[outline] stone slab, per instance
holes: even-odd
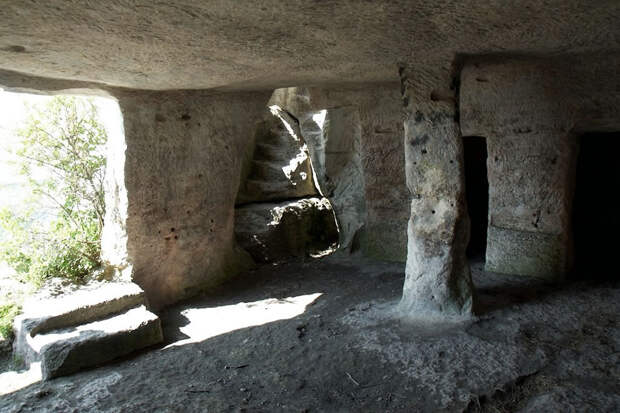
[[[69,293],[49,297],[50,292],[45,289],[25,302],[23,309],[23,313],[14,320],[14,330],[15,334],[14,349],[15,353],[27,363],[38,361],[40,356],[29,343],[29,338],[55,330],[91,322],[147,303],[144,294],[140,287],[133,283],[96,283],[76,289]],[[46,298],[41,297],[48,294]]]
[[[162,341],[163,337],[159,318],[144,307],[140,306],[118,315],[102,320],[74,327],[28,337],[28,344],[40,355],[42,376],[44,380],[69,374],[84,368],[94,366],[158,343]]]

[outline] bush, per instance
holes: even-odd
[[[79,283],[100,264],[100,239],[105,211],[104,206],[103,178],[105,162],[103,147],[107,139],[105,130],[98,120],[96,108],[90,100],[81,98],[57,96],[44,106],[34,109],[24,127],[17,132],[20,141],[16,152],[20,174],[26,178],[31,195],[28,206],[19,210],[5,208],[0,213],[0,225],[8,235],[0,244],[0,260],[4,260],[15,269],[22,280],[38,285],[49,277],[59,277]]]
[[[20,309],[17,305],[10,304],[0,306],[0,337],[8,339],[12,338],[13,334],[12,325],[13,320],[18,313]]]

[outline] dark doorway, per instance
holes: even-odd
[[[613,133],[590,133],[582,136],[579,140],[579,153],[577,163],[575,196],[573,207],[573,226],[575,246],[575,261],[576,277],[583,279],[609,279],[616,278],[617,266],[615,259],[619,251],[620,219],[616,198],[620,189],[620,169],[617,163],[617,156],[620,151],[620,132]]]
[[[465,165],[465,173],[466,195],[468,210],[471,222],[471,230],[470,241],[466,253],[469,258],[484,259],[486,251],[487,237],[488,211],[488,197],[489,187],[487,173],[487,147],[485,138],[476,136],[463,137]]]

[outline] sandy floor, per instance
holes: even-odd
[[[419,325],[395,316],[394,311],[403,283],[403,265],[331,258],[320,261],[265,266],[245,275],[213,295],[179,305],[162,314],[166,337],[166,345],[100,368],[43,383],[39,383],[0,397],[1,412],[51,411],[128,412],[212,412],[262,411],[267,412],[353,411],[374,412],[417,411],[620,411],[620,283],[569,283],[562,286],[538,285],[516,277],[484,273],[479,263],[472,267],[480,304],[478,319],[462,325]]]

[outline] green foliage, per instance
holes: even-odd
[[[10,304],[0,306],[0,336],[4,338],[11,338],[13,334],[12,327],[12,322],[15,317],[19,312],[19,307],[15,305]]]
[[[60,96],[52,99],[48,104],[33,109],[24,127],[18,131],[19,147],[15,152],[19,160],[18,165],[20,173],[26,180],[31,193],[30,202],[19,210],[3,209],[0,213],[0,225],[9,236],[0,242],[0,260],[4,260],[15,269],[23,280],[39,285],[47,278],[60,277],[79,282],[94,269],[100,265],[100,239],[104,216],[103,176],[105,163],[104,145],[107,139],[105,130],[98,120],[96,108],[91,101],[83,98]]]

